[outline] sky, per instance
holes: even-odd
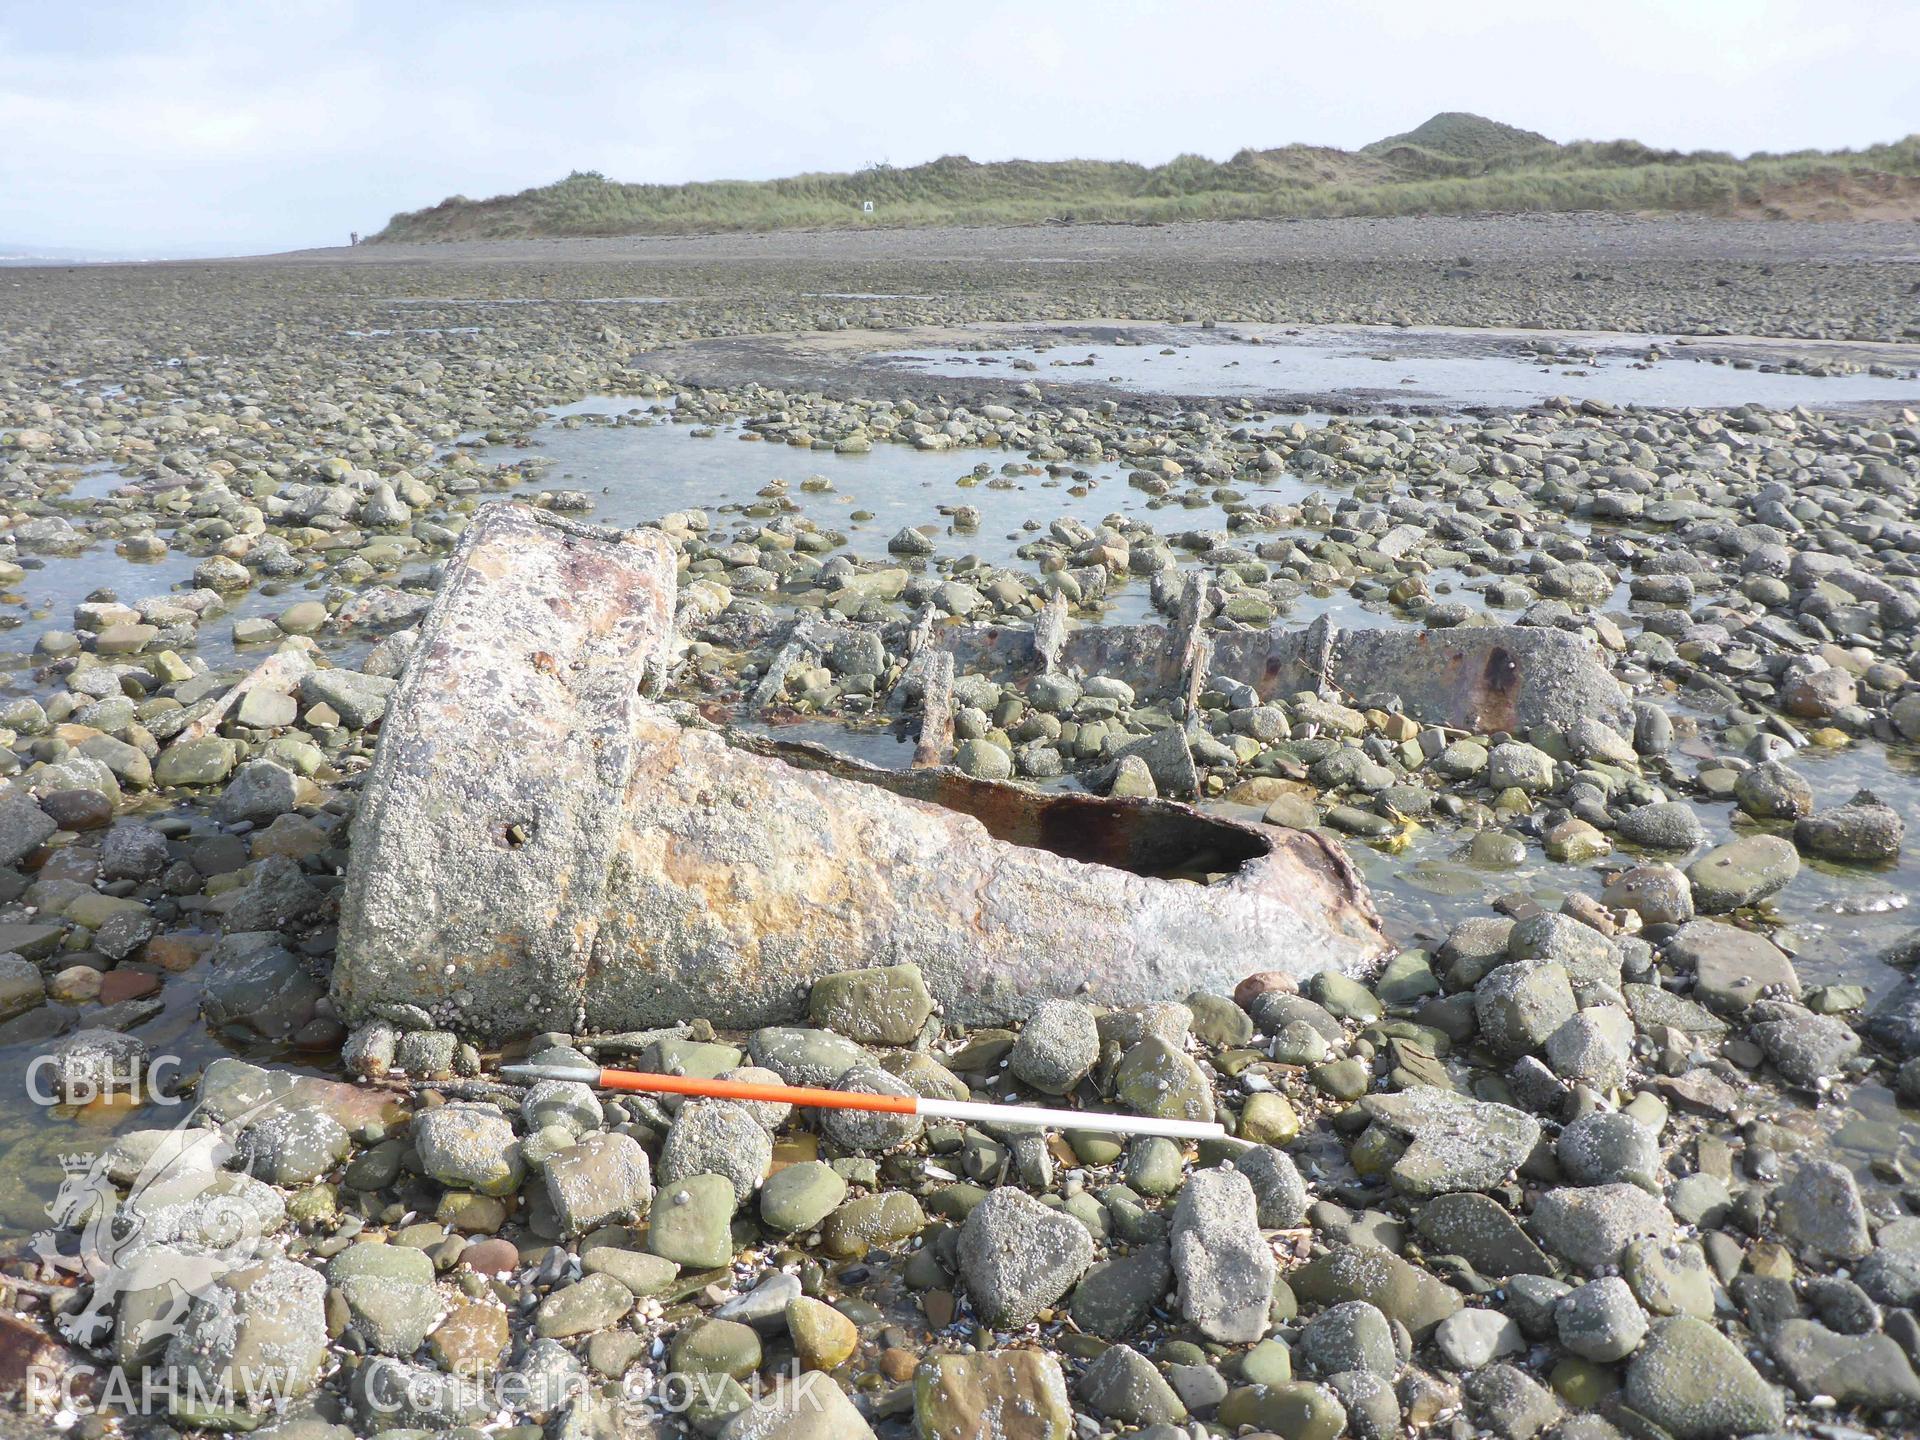
[[[1354,148],[1448,110],[1470,110],[1562,140],[1630,137],[1664,148],[1749,151],[1857,147],[1920,130],[1920,0],[1309,0],[1099,0],[918,0],[914,3],[553,0],[538,5],[482,0],[0,0],[0,249],[22,244],[130,255],[241,254],[334,244],[455,193],[476,197],[512,192],[588,168],[631,182],[758,178],[965,154],[977,160],[1085,157],[1149,162],[1300,142]]]

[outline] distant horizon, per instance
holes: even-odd
[[[1913,132],[1911,75],[1920,70],[1920,6],[1889,10],[1871,0],[1620,0],[1603,13],[1546,10],[1526,0],[1479,0],[1441,12],[1413,0],[1357,0],[1333,13],[1294,1],[1136,0],[1118,5],[1065,0],[1038,13],[1011,0],[982,0],[949,15],[857,0],[824,0],[803,10],[755,0],[720,0],[698,18],[654,0],[376,6],[369,0],[277,0],[242,8],[205,0],[101,0],[88,7],[16,7],[0,16],[0,124],[21,141],[0,156],[7,229],[21,250],[153,258],[208,258],[334,246],[450,196],[512,195],[587,169],[630,183],[669,185],[853,171],[882,160],[902,169],[954,153],[982,162],[1110,158],[1143,164],[1300,144],[1354,150],[1446,111],[1470,112],[1558,139],[1633,139],[1659,150],[1753,153],[1866,148]]]
[[[207,258],[230,258],[265,252],[236,249],[221,251],[214,244],[156,247],[151,249],[118,251],[87,248],[0,241],[0,266],[27,266],[41,264],[89,265],[94,264],[160,263]]]
[[[62,265],[162,263],[284,254],[317,249],[348,248],[353,234],[366,241],[396,215],[439,205],[462,192],[446,192],[382,218],[380,224],[336,238],[318,238],[302,243],[263,246],[234,242],[174,243],[121,250],[83,246],[0,240],[0,267],[30,267],[37,264]],[[1030,154],[979,156],[952,150],[905,162],[873,162],[896,169],[910,169],[954,157],[985,165],[1001,163],[1068,163],[1079,161],[1150,165],[1133,157],[1083,154],[1057,156]],[[1353,153],[1383,140],[1396,138],[1443,114],[1479,114],[1456,107],[1437,111],[1400,130],[1389,131],[1355,146],[1336,146],[1301,140],[1239,146],[1218,156],[1180,150],[1175,156],[1200,155],[1207,160],[1224,161],[1243,150],[1270,151],[1292,148],[1338,149]],[[620,183],[665,186],[746,183],[811,174],[851,174],[868,166],[847,165],[832,169],[818,169],[785,176],[713,175],[682,181],[648,180],[608,173],[606,179]],[[1634,135],[1560,137],[1538,133],[1558,145],[1640,140]],[[478,201],[515,195],[553,183],[573,171],[566,171],[531,185],[487,195],[463,195],[466,200]],[[1879,137],[1829,149],[1858,151],[1920,133],[1919,129],[1904,134]],[[1802,146],[1788,149],[1727,152],[1742,160],[1765,154],[1786,154],[1818,147]],[[1481,116],[1518,129],[1530,129],[1497,115]],[[1706,146],[1668,147],[1688,154],[1714,148]]]

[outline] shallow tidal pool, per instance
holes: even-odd
[[[1873,346],[1819,348],[1815,363],[1861,367],[1857,373],[1814,374],[1792,367],[1810,348],[1774,342],[1692,344],[1669,337],[1593,332],[1484,331],[1352,326],[1300,328],[1237,324],[1178,344],[1078,342],[1067,333],[1004,348],[896,351],[874,356],[877,363],[926,375],[1095,384],[1133,393],[1189,397],[1304,396],[1445,410],[1531,406],[1557,396],[1621,406],[1734,408],[1749,404],[1778,408],[1920,403],[1920,346]]]

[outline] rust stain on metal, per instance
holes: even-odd
[[[953,748],[954,725],[953,692],[955,678],[953,656],[948,652],[941,650],[933,653],[926,669],[922,697],[922,722],[911,764],[919,768],[944,766]]]
[[[1506,648],[1497,646],[1489,652],[1480,668],[1477,685],[1467,685],[1469,702],[1480,721],[1479,728],[1487,730],[1509,730],[1517,727],[1516,712],[1517,694],[1521,680],[1520,666]]]
[[[1194,632],[1178,619],[1172,626],[1145,624],[1079,628],[1066,637],[1059,663],[1072,670],[1114,676],[1147,693],[1169,693],[1193,682],[1196,668],[1248,682],[1262,699],[1287,701],[1300,692],[1325,692],[1358,700],[1381,692],[1398,695],[1407,714],[1426,723],[1476,731],[1524,730],[1536,725],[1563,726],[1586,715],[1617,727],[1632,723],[1628,700],[1584,638],[1545,627],[1467,626],[1441,631],[1390,629],[1337,630],[1328,625],[1209,632],[1214,652],[1206,667],[1193,666]],[[1017,679],[1041,673],[1031,656],[1033,632],[979,625],[950,630],[945,641],[960,668]]]

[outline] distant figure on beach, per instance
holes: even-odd
[[[360,242],[360,238],[357,230],[350,232],[350,246],[357,246]]]

